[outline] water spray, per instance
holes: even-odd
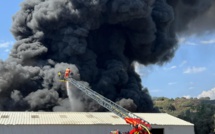
[[[69,100],[71,108],[72,110],[72,91],[70,89],[69,83],[70,82],[66,81],[66,87],[67,93]]]

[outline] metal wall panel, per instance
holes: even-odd
[[[165,134],[194,134],[195,133],[193,127],[185,126],[165,126],[164,129]]]
[[[0,125],[0,134],[109,134],[111,130],[115,130],[117,129],[123,132],[129,131],[132,128],[128,125]],[[189,126],[158,126],[155,128],[164,128],[164,134],[194,134],[194,130],[193,127]]]
[[[122,132],[127,131],[129,131],[130,127],[127,125],[128,126],[122,125],[118,126],[112,125],[71,125],[49,125],[0,125],[0,134],[109,134],[111,130],[115,130],[118,129],[122,131]]]

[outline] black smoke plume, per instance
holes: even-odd
[[[214,8],[214,0],[25,0],[21,5],[21,9],[13,18],[13,24],[11,30],[16,40],[10,55],[6,61],[0,61],[0,110],[4,111],[9,110],[14,111],[21,110],[34,111],[68,111],[70,110],[64,84],[58,81],[57,71],[64,71],[67,67],[71,68],[76,78],[88,82],[92,89],[128,109],[137,112],[151,112],[154,110],[151,98],[147,89],[142,86],[140,76],[134,71],[134,62],[138,62],[145,65],[154,64],[162,64],[171,60],[177,48],[177,44],[176,33],[187,31],[194,26],[199,25],[194,31],[204,31],[206,21],[200,24],[196,21],[202,17],[210,23],[206,29],[210,29],[215,25],[208,20]],[[94,102],[79,92],[74,93],[77,99],[71,103],[78,108],[72,111],[100,111],[104,110]]]

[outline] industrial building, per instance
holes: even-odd
[[[125,121],[113,113],[107,112],[0,112],[0,134],[109,134],[111,130],[115,130],[117,129],[123,132],[129,131],[131,128]],[[194,126],[193,124],[180,119],[165,113],[134,113],[138,116],[146,120],[151,123],[152,127],[152,133],[155,134],[194,134]]]

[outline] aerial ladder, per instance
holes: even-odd
[[[150,134],[151,127],[150,123],[138,116],[132,113],[126,109],[110,100],[98,93],[81,83],[81,82],[74,79],[70,77],[69,79],[68,77],[66,81],[70,83],[83,92],[89,97],[96,101],[98,103],[105,108],[114,113],[125,120],[126,122],[134,127],[138,127],[138,128],[143,130],[140,130],[146,132],[143,134]],[[131,131],[129,134],[133,134]]]

